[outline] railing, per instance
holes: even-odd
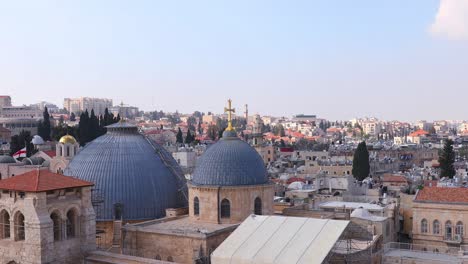
[[[388,252],[392,250],[410,251],[415,252],[420,252],[438,254],[450,255],[455,256],[459,255],[460,250],[461,251],[465,251],[461,247],[439,246],[438,245],[422,244],[398,243],[400,242],[391,242],[384,245],[384,252]]]

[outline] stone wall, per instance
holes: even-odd
[[[267,215],[273,214],[273,208],[274,184],[267,184],[265,185],[239,186],[227,187],[215,187],[197,186],[189,185],[189,214],[193,221],[203,221],[213,223],[239,223],[246,219],[245,218],[254,213],[254,201],[258,196],[262,202],[262,214]],[[221,218],[220,213],[220,204],[223,199],[228,199],[230,202],[230,218]],[[194,215],[194,198],[198,196],[200,215]]]

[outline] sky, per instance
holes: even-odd
[[[62,107],[64,98],[86,96],[112,98],[116,104],[122,102],[148,110],[177,111],[187,113],[197,111],[221,113],[229,97],[240,113],[244,104],[248,104],[250,112],[264,115],[287,116],[300,113],[317,115],[331,120],[370,116],[388,120],[451,119],[468,119],[468,0],[371,0],[349,1],[338,0],[294,1],[268,0],[204,1],[136,1],[100,0],[14,1],[0,0],[0,94],[11,94],[14,105],[18,105],[49,101]]]

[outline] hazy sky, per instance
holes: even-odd
[[[384,119],[414,120],[419,119],[468,119],[468,0],[384,0],[262,1],[258,0],[214,1],[114,1],[64,1],[18,1],[0,0],[0,94],[11,94],[14,104],[29,104],[44,100],[62,105],[63,98],[84,96],[107,97],[148,110],[191,112],[195,110],[221,112],[227,98],[231,97],[237,109],[248,103],[251,113],[286,115],[301,113],[313,114],[332,119],[347,119],[359,116],[374,116]]]

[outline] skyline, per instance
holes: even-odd
[[[58,1],[30,2],[26,7],[14,2],[4,2],[0,11],[0,58],[0,94],[11,95],[14,104],[18,105],[49,101],[62,107],[63,98],[84,96],[113,98],[115,104],[122,102],[147,110],[159,110],[188,113],[196,111],[220,113],[227,98],[233,99],[236,109],[248,103],[250,113],[259,113],[264,115],[287,116],[303,113],[334,120],[344,120],[356,117],[374,116],[380,119],[405,121],[450,119],[457,120],[468,119],[464,98],[468,98],[468,77],[464,72],[468,65],[468,3],[462,0],[422,1],[393,1],[388,3],[328,1],[285,3],[268,1],[225,3],[206,1],[181,4],[147,1],[134,2],[116,1],[65,3]]]

